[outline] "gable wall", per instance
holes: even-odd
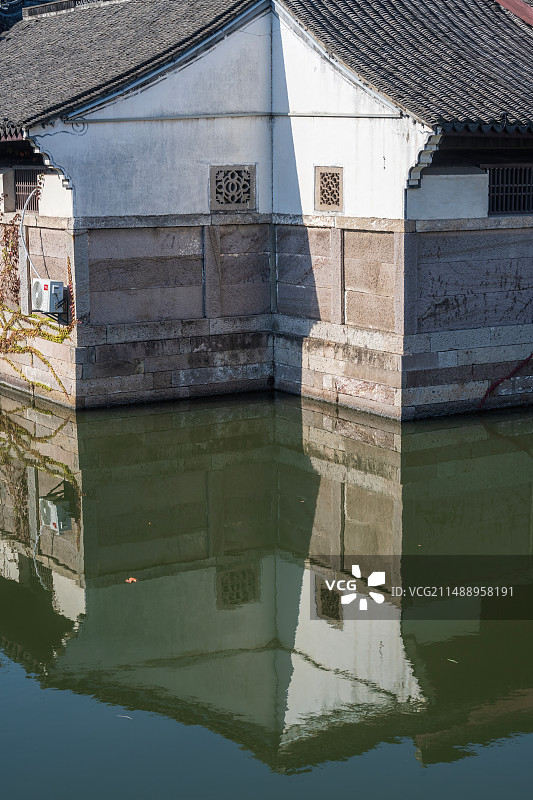
[[[414,164],[427,136],[422,126],[407,117],[401,118],[396,108],[353,77],[342,71],[316,47],[308,36],[287,17],[274,17],[272,39],[273,61],[273,108],[279,112],[290,113],[295,117],[275,117],[273,135],[274,213],[314,215],[314,166],[339,166],[344,168],[344,215],[359,217],[403,218],[404,190],[408,169]]]
[[[403,218],[404,189],[407,172],[427,137],[421,125],[400,116],[393,106],[340,70],[293,22],[266,12],[182,67],[178,66],[146,85],[79,116],[88,122],[56,125],[32,131],[32,139],[68,177],[74,189],[74,217],[209,213],[209,165],[257,164],[258,212],[275,213],[298,215],[315,213],[314,166],[343,166],[345,192],[344,215]],[[200,117],[211,113],[219,118],[174,119],[185,116]],[[361,119],[345,115],[370,115]],[[394,118],[375,118],[376,114]]]

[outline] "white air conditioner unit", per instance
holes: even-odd
[[[70,506],[68,502],[64,501],[57,501],[45,498],[39,498],[39,504],[41,523],[42,525],[52,528],[55,532],[60,533],[72,530],[72,520],[70,516]]]
[[[45,313],[54,313],[54,314],[67,313],[63,303],[64,295],[64,284],[59,281],[53,281],[46,279],[34,279],[32,283],[32,311],[39,311]]]

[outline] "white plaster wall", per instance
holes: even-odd
[[[407,189],[406,218],[411,219],[419,219],[423,220],[438,219],[480,218],[488,216],[489,175],[479,170],[457,172],[444,170],[440,172],[422,172],[420,188]]]
[[[309,215],[315,213],[315,166],[330,166],[343,167],[344,209],[336,215],[401,219],[404,215],[404,191],[409,168],[416,161],[421,145],[409,146],[408,135],[411,142],[421,141],[420,129],[406,118],[399,120],[369,119],[308,119],[292,118],[276,120],[274,135],[274,212],[281,214],[300,214]]]
[[[273,139],[274,145],[274,212],[288,214],[314,214],[314,166],[340,166],[344,168],[344,216],[404,218],[404,190],[409,168],[415,163],[428,135],[427,129],[407,117],[394,119],[295,116],[275,119]],[[311,40],[289,20],[275,17],[273,23],[273,106],[276,111],[288,111],[292,114],[383,114],[399,116],[399,112],[384,98],[366,88],[354,77],[347,77],[313,45]]]
[[[105,216],[209,213],[209,165],[257,164],[258,209],[269,214],[271,207],[270,124],[268,116],[170,121],[155,121],[155,117],[235,112],[261,112],[268,114],[270,110],[270,17],[267,13],[234,33],[184,68],[176,68],[149,85],[113,100],[85,116],[94,121],[87,125],[59,124],[30,132],[34,141],[69,178],[74,188],[74,215],[79,216]],[[95,122],[104,119],[125,120],[141,117],[147,121]]]
[[[43,188],[39,202],[39,213],[44,216],[53,217],[64,217],[71,218],[73,215],[73,191],[63,186],[61,176],[57,174],[48,174],[44,176]]]
[[[314,214],[314,166],[343,166],[346,216],[404,217],[404,191],[409,168],[415,163],[427,137],[427,130],[408,117],[401,118],[391,103],[365,87],[355,76],[343,71],[290,19],[266,12],[184,66],[177,66],[154,81],[108,101],[82,116],[85,121],[74,125],[60,123],[30,131],[34,142],[68,178],[74,187],[74,216],[110,216],[209,213],[209,165],[257,164],[258,211],[263,213]],[[257,114],[259,116],[169,120],[157,119],[188,115],[232,114]],[[338,117],[352,114],[393,114],[393,119]]]

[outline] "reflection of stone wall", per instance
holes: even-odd
[[[273,481],[273,468],[268,458],[273,442],[273,405],[261,405],[258,414],[253,406],[227,405],[217,406],[152,415],[118,414],[93,425],[91,416],[83,417],[78,425],[83,479],[84,526],[92,533],[86,544],[86,572],[91,576],[144,570],[147,576],[152,568],[165,570],[167,565],[200,562],[211,564],[234,553],[271,547],[275,544]]]
[[[447,426],[428,423],[422,427],[410,427],[402,437],[403,553],[514,555],[532,553],[533,487],[532,467],[533,445],[533,425],[530,417],[493,419],[489,417]]]
[[[76,469],[78,462],[82,476],[83,535],[80,562],[68,558],[67,545],[75,539],[44,532],[37,557],[48,599],[57,613],[75,622],[84,611],[88,614],[64,649],[47,657],[47,685],[70,689],[123,703],[213,727],[251,747],[271,735],[276,759],[307,737],[329,736],[342,723],[356,723],[358,734],[373,737],[371,720],[397,733],[400,714],[416,712],[418,730],[425,696],[438,696],[423,669],[424,659],[412,649],[424,645],[422,628],[400,622],[401,600],[395,600],[397,617],[386,621],[351,621],[324,597],[316,620],[311,618],[310,601],[316,588],[309,558],[328,579],[350,571],[349,556],[360,554],[364,577],[374,554],[433,552],[527,551],[531,510],[532,423],[525,419],[470,420],[407,424],[313,401],[278,395],[274,400],[252,401],[219,400],[213,403],[82,413],[74,426],[65,409],[47,415],[32,407],[18,412],[18,420],[43,440],[35,443],[35,450]],[[28,556],[14,564],[13,551],[0,547],[0,571],[8,581],[24,584],[31,565]],[[462,621],[439,630],[446,648],[459,639],[469,646],[478,626]],[[438,651],[436,676],[442,675],[442,662],[457,651]],[[39,475],[39,490],[52,487],[53,475]],[[67,424],[50,440],[46,432],[54,430],[58,420]],[[399,586],[402,578],[387,571],[392,583]],[[72,577],[79,564],[79,585]]]
[[[57,573],[80,579],[84,571],[79,464],[77,431],[74,418],[68,410],[55,404],[42,403],[34,407],[24,405],[24,398],[14,393],[10,395],[4,391],[0,399],[0,491],[0,531],[14,537],[14,544],[23,555],[33,551],[36,539],[40,532],[37,556],[39,563]],[[72,514],[71,530],[58,535],[50,528],[42,525],[39,515],[39,498],[62,489],[63,480],[68,483],[67,493]]]

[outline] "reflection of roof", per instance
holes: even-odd
[[[435,0],[430,4],[412,0],[359,0],[350,4],[341,0],[283,0],[283,4],[330,52],[394,102],[433,126],[437,122],[484,124],[518,123],[533,126],[533,66],[530,56],[533,45],[533,29],[493,0]],[[149,0],[123,0],[119,2],[86,3],[65,13],[31,17],[15,25],[3,38],[0,47],[0,118],[20,126],[48,120],[93,99],[100,98],[180,56],[256,4],[250,0]],[[70,0],[62,5],[69,7],[75,3]]]
[[[93,697],[105,703],[121,706],[129,710],[161,714],[183,725],[200,725],[242,746],[275,771],[289,773],[330,761],[345,760],[372,750],[385,742],[396,742],[404,738],[412,738],[418,749],[418,757],[424,764],[456,761],[471,753],[472,743],[483,745],[495,740],[532,732],[533,713],[530,707],[510,709],[508,714],[493,714],[490,706],[473,709],[467,704],[459,706],[447,705],[436,710],[403,709],[400,704],[381,715],[366,715],[360,709],[354,710],[355,722],[336,719],[332,713],[329,720],[323,719],[315,734],[285,742],[280,731],[270,730],[210,706],[140,687],[128,687],[113,681],[112,675],[99,676],[95,671],[76,680],[78,676],[57,674],[53,671],[46,676],[46,686]],[[511,694],[509,702],[518,694],[520,700],[530,695],[531,689]],[[476,719],[475,715],[487,711],[486,717]]]

